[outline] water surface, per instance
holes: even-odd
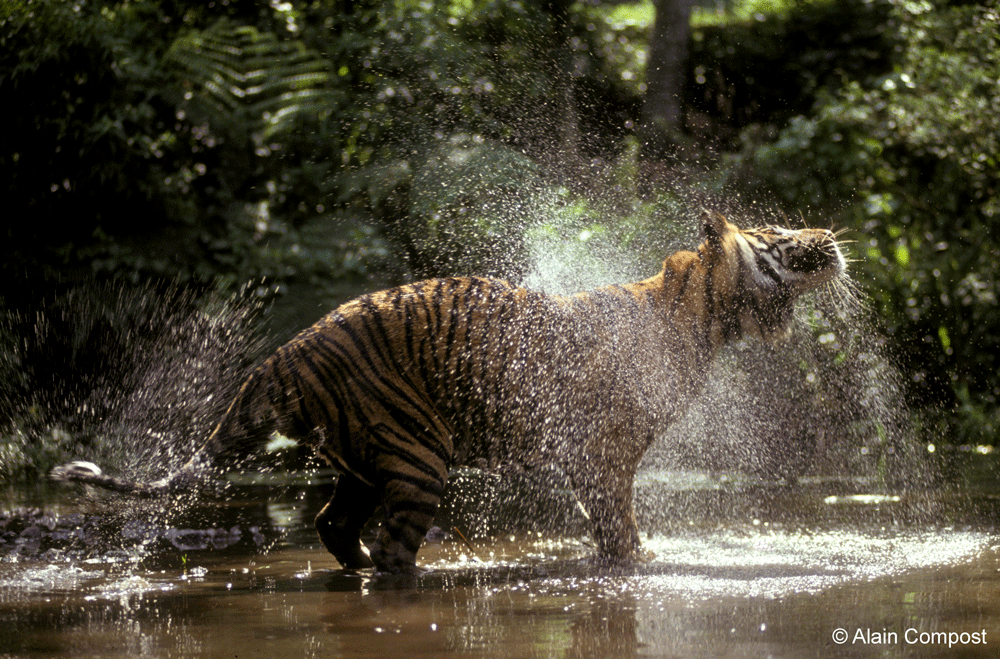
[[[402,652],[411,657],[878,657],[996,656],[1000,640],[1000,549],[990,513],[997,506],[990,494],[937,496],[939,522],[915,521],[906,496],[868,497],[829,494],[828,487],[811,492],[789,487],[751,498],[770,501],[766,511],[730,490],[704,489],[684,501],[703,497],[705,506],[644,539],[647,561],[626,570],[610,570],[594,564],[586,536],[522,531],[475,538],[470,546],[456,537],[426,544],[419,557],[425,572],[414,581],[340,570],[310,532],[308,521],[320,502],[293,492],[282,501],[271,498],[235,511],[209,507],[187,522],[200,528],[174,528],[167,538],[117,551],[8,551],[0,565],[0,657],[389,657]],[[254,543],[251,534],[267,535],[267,522],[282,531],[277,542]],[[66,503],[55,514],[70,514]],[[926,497],[913,505],[927,507]]]

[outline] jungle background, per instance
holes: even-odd
[[[165,310],[204,309],[205,301],[236,294],[263,300],[272,346],[358,292],[428,276],[486,273],[520,281],[530,274],[530,243],[546,231],[600,249],[638,254],[658,268],[665,239],[693,238],[692,210],[702,203],[743,218],[846,229],[853,279],[866,295],[925,441],[991,447],[1000,435],[998,271],[1000,267],[1000,10],[993,2],[897,0],[612,0],[296,0],[265,3],[242,0],[9,0],[0,6],[0,85],[7,110],[0,138],[3,341],[1,473],[32,479],[74,449],[88,421],[108,411],[80,404],[82,390],[99,388],[110,360],[183,336],[163,334],[191,323],[156,323]],[[160,301],[131,304],[128,318],[104,308],[123,280],[158,291]],[[81,280],[102,293],[84,316],[66,314]],[[238,360],[227,334],[213,338],[225,359]],[[822,358],[834,364],[846,358],[839,349]]]

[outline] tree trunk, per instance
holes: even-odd
[[[690,27],[690,13],[695,0],[655,0],[656,15],[646,69],[646,89],[639,133],[642,158],[646,160],[661,160],[671,156],[681,131],[681,97],[684,80],[684,71]]]

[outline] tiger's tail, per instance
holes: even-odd
[[[50,473],[50,478],[57,481],[82,483],[140,498],[154,498],[189,490],[197,477],[194,471],[184,468],[163,479],[147,483],[126,480],[106,474],[94,463],[86,461],[75,461],[55,467]]]
[[[185,464],[162,479],[150,482],[133,481],[105,474],[98,465],[87,461],[74,461],[57,466],[48,474],[52,480],[86,484],[139,498],[155,498],[202,488],[205,474],[220,455],[247,452],[267,438],[275,424],[269,398],[273,391],[274,367],[270,358],[246,380],[225,414],[208,438]]]

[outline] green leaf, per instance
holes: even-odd
[[[238,24],[224,18],[203,31],[193,30],[173,41],[163,63],[180,78],[185,110],[206,121],[215,129],[241,136],[249,133],[263,141],[294,128],[298,119],[304,117],[321,117],[338,104],[339,96],[331,85],[334,75],[327,60],[297,40],[279,40],[274,34]]]

